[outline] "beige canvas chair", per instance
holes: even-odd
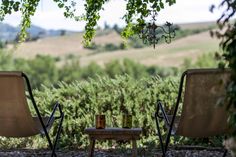
[[[36,135],[41,134],[45,135],[52,153],[51,156],[56,156],[55,152],[61,130],[64,115],[62,111],[59,103],[56,103],[50,116],[51,117],[41,117],[40,113],[38,109],[32,93],[30,84],[29,80],[25,74],[21,72],[0,72],[0,126],[1,124],[0,131],[0,136],[9,137],[27,137]],[[58,127],[56,136],[53,144],[48,132],[53,123],[55,119],[60,119],[59,125]],[[32,116],[28,106],[25,91],[25,86],[27,86],[30,98],[37,115],[36,118]],[[54,115],[57,110],[60,112],[60,117],[55,117]]]
[[[158,100],[155,116],[158,134],[163,155],[165,157],[167,151],[170,138],[171,135],[178,135],[186,137],[201,138],[219,135],[223,135],[228,132],[227,117],[226,108],[226,104],[221,106],[217,105],[221,98],[223,98],[226,94],[226,86],[230,79],[231,74],[229,70],[213,69],[192,69],[184,72],[182,75],[179,88],[179,91],[173,115],[170,116],[166,114],[162,103]],[[164,119],[166,125],[168,126],[166,139],[164,144],[159,125],[161,119]],[[182,111],[179,116],[177,116],[178,110],[182,96],[183,100]],[[227,151],[225,150],[222,156],[226,156]]]

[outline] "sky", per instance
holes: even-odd
[[[160,11],[157,17],[157,23],[163,24],[167,21],[175,24],[184,23],[189,23],[211,21],[216,21],[220,17],[222,10],[216,9],[214,13],[210,13],[209,9],[212,4],[218,5],[222,0],[176,0],[176,4],[169,6],[167,5],[165,9]],[[36,13],[32,19],[32,24],[42,27],[46,29],[63,29],[76,31],[80,31],[84,30],[85,22],[77,22],[70,19],[66,19],[63,15],[63,11],[57,7],[53,0],[41,0],[38,8]],[[103,27],[105,22],[111,26],[117,24],[122,27],[125,23],[122,17],[125,13],[126,1],[122,0],[110,0],[110,2],[106,3],[104,7],[104,10],[100,12],[101,17],[97,24],[101,27]],[[20,13],[14,13],[14,14],[7,16],[3,22],[15,26],[19,25],[21,16]],[[84,0],[79,0],[77,6],[80,13],[84,13],[83,6]]]

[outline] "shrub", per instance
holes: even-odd
[[[89,138],[83,133],[85,128],[94,126],[94,120],[95,114],[99,113],[100,107],[102,112],[106,114],[107,126],[117,127],[121,127],[121,123],[122,113],[130,113],[133,117],[133,127],[142,127],[143,131],[142,139],[139,141],[139,145],[143,146],[155,143],[158,143],[156,133],[155,122],[153,118],[153,112],[154,114],[157,98],[164,101],[168,110],[175,100],[177,91],[177,83],[175,78],[161,79],[158,77],[147,78],[138,81],[126,75],[127,76],[118,76],[114,79],[110,79],[106,77],[98,77],[96,80],[92,79],[80,82],[76,81],[70,84],[64,83],[62,82],[57,85],[57,88],[43,86],[42,91],[36,90],[34,92],[35,98],[39,108],[43,115],[51,113],[52,107],[52,103],[56,101],[61,102],[65,116],[62,133],[60,140],[60,146],[66,148],[70,147],[83,148],[89,144]],[[39,137],[33,137],[26,140],[13,140],[14,142],[5,138],[0,139],[0,143],[4,145],[5,148],[10,147],[34,147],[38,148],[42,147],[46,147],[47,143],[46,140]],[[100,146],[105,147],[112,143],[100,143]],[[55,132],[51,132],[51,134],[55,134]]]
[[[101,46],[102,45],[98,45],[94,42],[91,43],[91,44],[84,47],[85,48],[92,50],[96,50],[100,48]]]
[[[4,42],[0,40],[0,49],[6,48],[5,47],[5,43]]]
[[[153,114],[155,110],[155,104],[158,99],[163,101],[169,113],[176,99],[177,94],[179,77],[171,77],[168,75],[177,75],[179,71],[174,68],[168,68],[146,67],[133,61],[126,59],[122,62],[114,61],[105,65],[104,69],[92,62],[89,66],[81,68],[77,60],[67,64],[60,68],[56,67],[56,62],[54,58],[47,56],[38,56],[34,59],[30,60],[20,59],[13,59],[12,54],[0,51],[0,70],[21,70],[26,72],[34,86],[33,88],[42,87],[34,91],[35,97],[41,112],[48,115],[52,109],[51,103],[58,101],[62,103],[65,114],[65,122],[63,125],[63,130],[61,140],[61,147],[84,147],[88,145],[88,141],[87,136],[83,134],[83,130],[87,127],[94,126],[94,115],[99,112],[101,106],[101,111],[107,114],[107,118],[108,126],[121,127],[121,114],[127,112],[133,115],[133,127],[143,127],[143,134],[142,139],[138,142],[141,146],[158,144],[156,133],[155,123],[153,118]],[[38,137],[21,140],[11,140],[4,138],[0,138],[0,143],[4,148],[13,147],[17,147],[26,148],[24,147],[37,148],[44,147],[47,145],[46,140]],[[196,66],[204,67],[204,65],[211,66],[215,64],[214,62],[204,63],[213,55],[207,55],[202,57],[196,62]],[[187,141],[180,138],[176,142],[183,143]],[[109,143],[104,143],[100,146],[106,147]],[[158,74],[165,78],[154,76]],[[187,140],[190,144],[195,141]],[[50,86],[53,82],[54,86]],[[55,135],[55,132],[50,133]],[[57,83],[59,79],[61,82]]]
[[[60,140],[60,146],[64,148],[85,148],[89,143],[89,139],[84,133],[84,128],[94,126],[94,118],[96,114],[102,112],[106,114],[107,127],[122,127],[122,113],[128,113],[133,115],[133,127],[140,127],[144,130],[141,138],[138,142],[138,145],[145,147],[149,147],[159,145],[159,142],[156,133],[156,126],[153,115],[155,111],[157,98],[163,102],[168,113],[170,114],[177,97],[178,89],[178,82],[179,78],[171,77],[162,80],[159,76],[137,80],[136,80],[126,75],[124,76],[116,76],[114,80],[106,77],[99,77],[95,80],[91,79],[87,81],[75,82],[69,84],[61,82],[55,87],[49,87],[43,86],[42,90],[34,90],[35,99],[42,114],[47,116],[52,110],[52,103],[58,101],[62,104],[65,115],[62,132]],[[42,148],[47,146],[46,140],[39,137],[33,137],[26,140],[11,140],[4,138],[0,138],[0,143],[4,148],[13,147],[17,147]],[[189,144],[194,143],[202,144],[203,140],[191,140],[184,138],[176,138],[176,142],[180,144],[187,143]],[[104,147],[111,146],[113,143],[99,143],[99,147]],[[55,135],[55,132],[51,132],[52,135]],[[161,125],[163,131],[163,122]],[[172,138],[170,143],[173,143]],[[53,127],[52,130],[56,130]]]
[[[81,77],[81,69],[80,64],[78,60],[73,60],[68,63],[67,61],[59,70],[59,80],[61,81],[65,81],[63,82],[69,83],[75,80],[79,80]]]
[[[220,61],[221,60],[216,60],[215,57],[216,54],[211,52],[210,53],[206,53],[198,57],[196,61],[194,62],[193,62],[189,59],[185,59],[183,64],[182,66],[183,72],[185,69],[192,68],[217,68]]]
[[[120,42],[119,49],[123,50],[127,49],[127,47],[126,43],[122,42],[121,44]]]
[[[39,55],[35,58],[31,60],[19,59],[15,60],[16,66],[14,70],[18,70],[23,71],[28,75],[32,83],[33,88],[40,88],[41,84],[47,85],[48,86],[52,85],[58,81],[58,68],[56,67],[56,63],[55,59],[49,56],[45,56]]]
[[[35,91],[36,100],[39,104],[41,111],[48,114],[51,107],[49,104],[58,100],[63,104],[63,109],[65,113],[65,119],[61,139],[61,145],[64,147],[84,147],[88,145],[88,140],[87,136],[83,134],[84,128],[94,126],[94,115],[98,113],[102,104],[102,112],[106,114],[107,126],[117,127],[121,127],[121,114],[127,112],[133,115],[133,127],[143,127],[143,135],[139,144],[144,145],[157,142],[155,123],[153,118],[153,114],[155,110],[155,106],[157,99],[163,100],[164,103],[168,106],[167,109],[174,104],[177,92],[177,83],[175,78],[161,79],[157,77],[150,78],[137,81],[127,75],[125,76],[118,76],[114,79],[110,79],[106,77],[100,77],[95,80],[91,79],[88,81],[78,82],[74,82],[70,84],[63,83],[59,83],[58,88],[52,88],[44,87],[42,91]],[[102,145],[106,147],[106,143]]]
[[[104,50],[107,51],[113,51],[121,49],[120,48],[120,47],[116,45],[111,43],[107,43],[106,45],[105,43]]]
[[[146,46],[148,46],[148,44],[144,44],[142,39],[140,39],[138,35],[135,35],[129,38],[129,43],[130,47],[137,48],[142,48]]]
[[[102,76],[104,75],[104,71],[100,66],[93,62],[91,63],[86,67],[85,66],[82,70],[81,68],[81,75],[80,79],[84,79],[85,80],[91,78],[96,78],[98,76]]]
[[[164,67],[150,66],[151,67],[147,67],[147,70],[148,74],[154,76],[154,75],[158,75],[162,78],[164,78],[170,76],[177,76],[180,72],[179,68],[171,67]]]
[[[1,48],[0,51],[0,70],[5,71],[14,69],[15,65],[14,66],[14,61],[12,55],[12,54],[2,50]]]

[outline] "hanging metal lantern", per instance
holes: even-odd
[[[152,18],[152,22],[142,25],[142,29],[140,33],[139,32],[139,37],[142,39],[144,44],[154,45],[153,46],[155,49],[155,45],[158,44],[159,41],[164,38],[165,42],[169,44],[171,41],[175,36],[175,29],[171,27],[174,25],[168,22],[163,26],[160,26],[155,23],[157,14],[156,10],[153,10]]]

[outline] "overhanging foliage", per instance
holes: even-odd
[[[57,4],[60,9],[64,10],[64,17],[73,19],[77,21],[81,20],[85,20],[86,22],[84,38],[84,45],[88,45],[93,37],[95,36],[95,27],[97,24],[97,22],[100,18],[100,12],[103,8],[104,4],[111,0],[86,0],[84,5],[86,13],[84,15],[76,16],[75,13],[77,8],[77,4],[82,3],[81,1],[77,0],[52,0]],[[140,28],[145,21],[145,18],[149,16],[151,10],[155,9],[159,12],[162,9],[164,9],[165,5],[173,5],[175,2],[175,0],[127,0],[126,8],[126,12],[123,18],[127,23],[126,27],[122,33],[124,37],[128,37],[140,30]],[[14,12],[21,12],[22,16],[21,22],[20,41],[24,41],[27,36],[26,30],[30,27],[31,23],[31,17],[34,15],[41,0],[3,0],[0,4],[0,21],[4,20],[5,16]]]

